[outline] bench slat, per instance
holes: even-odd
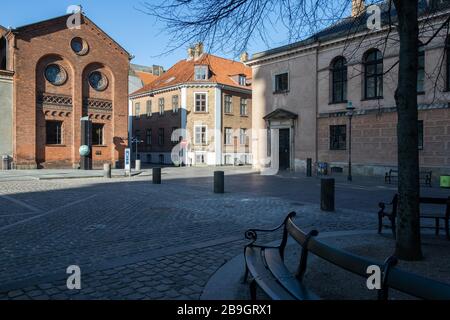
[[[263,251],[261,248],[253,247],[247,247],[245,251],[245,257],[248,269],[253,276],[258,285],[271,299],[276,300],[296,300],[294,296],[289,294],[286,290],[281,284],[277,282],[271,273],[267,268],[264,261],[263,256],[262,258]]]
[[[271,272],[284,287],[293,295],[300,300],[320,300],[319,296],[318,296],[309,290],[301,283],[297,280],[291,272],[287,269],[282,260],[278,249],[269,248],[264,250],[264,255],[267,265]]]

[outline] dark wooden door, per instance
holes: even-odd
[[[290,130],[288,129],[280,129],[279,132],[279,169],[281,170],[285,170],[290,169]]]

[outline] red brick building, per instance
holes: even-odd
[[[2,77],[11,79],[13,89],[9,107],[7,101],[0,101],[0,106],[6,110],[10,107],[12,116],[11,123],[1,122],[2,131],[11,130],[11,155],[0,149],[0,153],[12,156],[14,167],[18,169],[60,167],[79,167],[80,159],[79,151],[81,139],[81,130],[80,119],[87,116],[92,122],[92,158],[95,167],[105,163],[112,163],[115,167],[123,158],[124,150],[127,146],[128,88],[128,79],[130,54],[83,14],[78,14],[79,22],[75,27],[69,23],[74,19],[74,15],[67,15],[9,30],[1,29],[0,37],[4,45],[0,46],[5,61],[2,65]]]

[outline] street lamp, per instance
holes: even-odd
[[[139,137],[133,137],[131,141],[132,144],[136,144],[136,149],[135,154],[136,156],[135,161],[139,160],[138,159],[138,144],[145,142],[139,139],[137,138]]]
[[[346,108],[347,112],[347,115],[349,119],[349,146],[348,165],[348,181],[352,181],[353,180],[352,175],[352,119],[354,115],[355,109],[352,102],[350,101],[349,101]]]

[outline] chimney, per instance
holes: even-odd
[[[352,0],[352,17],[357,17],[361,15],[365,9],[365,1],[363,0]]]
[[[202,42],[198,42],[194,47],[194,59],[196,60],[202,56],[204,52],[204,46]]]
[[[194,48],[190,47],[187,49],[188,57],[187,61],[188,60],[192,60],[194,57]]]
[[[248,61],[249,59],[249,54],[247,52],[243,52],[240,57],[240,62],[244,63]]]

